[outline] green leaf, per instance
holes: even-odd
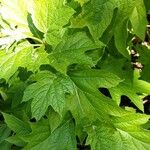
[[[144,0],[144,2],[147,12],[150,10],[150,2],[149,4],[150,1],[148,0]]]
[[[11,150],[11,144],[6,141],[5,141],[1,143],[0,144],[0,148],[4,150]]]
[[[29,125],[21,120],[12,115],[11,115],[4,113],[3,114],[5,121],[9,128],[13,130],[13,131],[19,135],[23,135],[27,134],[31,132],[31,129]]]
[[[140,56],[139,58],[139,62],[144,66],[141,73],[141,79],[146,80],[144,81],[150,82],[149,74],[150,62],[149,58],[150,56],[150,47],[145,45],[138,45],[136,48]]]
[[[103,47],[102,46],[102,43],[96,43],[91,40],[86,34],[87,33],[81,32],[79,32],[72,35],[69,35],[65,36],[63,41],[58,44],[58,45],[49,56],[50,64],[54,67],[59,71],[63,73],[66,73],[67,69],[68,66],[72,64],[78,64],[90,66],[94,66],[95,63],[92,60],[85,52],[89,50],[92,50]]]
[[[4,52],[6,51],[0,51],[0,60],[2,63],[0,65],[0,76],[1,78],[5,78],[7,80],[17,71],[18,67],[26,67],[30,70],[35,71],[38,69],[41,64],[46,63],[47,63],[47,58],[46,60],[47,55],[43,48],[44,47],[41,47],[37,49],[33,49],[33,46],[31,45],[27,42],[24,42],[20,44],[12,51]]]
[[[8,91],[9,98],[11,98],[12,102],[12,106],[11,104],[12,108],[13,108],[17,107],[21,102],[23,95],[23,93],[27,85],[26,83],[18,81],[16,81],[15,84],[11,85]]]
[[[114,31],[115,43],[118,50],[123,56],[129,59],[130,59],[129,54],[129,52],[127,50],[127,43],[128,31],[127,33],[128,28],[129,18],[131,14],[136,6],[136,4],[137,0],[129,1],[131,0],[127,1],[122,0],[120,1],[116,1],[114,4],[115,8],[117,8],[118,9],[117,14],[116,20],[114,24]],[[140,0],[141,2],[142,4],[142,0]],[[117,3],[117,7],[115,6]]]
[[[139,93],[144,94],[148,94],[149,96],[150,92],[150,83],[143,80],[138,79],[140,78],[140,74],[139,70],[135,70],[134,72],[134,76],[133,85],[135,90]]]
[[[102,95],[98,90],[99,87],[103,87],[107,88],[116,86],[122,81],[120,78],[113,74],[104,70],[98,70],[92,69],[90,70],[74,71],[69,73],[70,78],[72,79],[75,84],[74,87],[74,94],[68,101],[67,109],[69,109],[73,114],[77,122],[78,123],[82,122],[83,118],[85,120],[93,121],[98,118],[100,120],[109,120],[109,115],[107,114],[116,115],[122,115],[127,112],[121,110],[115,103],[115,102],[108,98]]]
[[[55,46],[60,42],[65,31],[65,27],[64,29],[63,26],[69,23],[69,20],[72,15],[73,15],[74,11],[74,10],[65,4],[64,0],[54,0],[56,1],[51,0],[47,1],[48,0],[43,0],[41,6],[41,1],[39,0],[35,0],[37,1],[32,0],[29,5],[29,10],[32,16],[33,22],[37,28],[38,29],[42,32],[45,33],[45,38],[47,43],[48,43]]]
[[[76,150],[76,142],[74,129],[74,125],[72,121],[70,121],[72,120],[68,121],[60,126],[59,128],[55,129],[52,133],[47,139],[33,147],[33,148],[30,149],[32,150],[36,150],[41,149],[48,150],[52,149],[53,150]]]
[[[115,126],[124,128],[124,127],[129,130],[131,129],[127,127],[134,126],[141,126],[141,125],[146,123],[148,120],[150,116],[148,115],[138,113],[134,114],[135,113],[130,113],[128,114],[127,114],[122,117],[123,116],[119,117],[112,117],[113,122],[112,120],[112,122],[116,125]]]
[[[128,62],[126,58],[122,58],[122,57],[120,58],[116,57],[109,55],[111,56],[106,56],[108,57],[101,61],[100,62],[98,65],[101,69],[106,71],[109,72],[110,72],[116,75],[120,78],[129,82],[131,82],[133,79],[133,69],[131,67],[131,63],[129,60]]]
[[[28,19],[28,24],[29,28],[33,35],[39,39],[42,39],[43,37],[43,33],[38,30],[33,23],[32,17],[31,14],[28,14],[27,21]],[[41,42],[42,42],[42,41],[41,40]]]
[[[37,145],[49,137],[51,133],[50,125],[48,119],[41,119],[40,121],[36,123],[32,123],[31,125],[32,131],[31,133],[20,138],[23,140],[27,143],[28,143],[25,147],[24,149],[30,149],[35,146]]]
[[[127,58],[129,58],[129,52],[127,50],[127,41],[126,43],[128,35],[127,31],[128,23],[127,25],[127,20],[124,20],[123,22],[118,25],[118,29],[117,27],[114,34],[115,38],[115,43],[118,50],[121,54]]]
[[[95,120],[95,119],[97,116],[98,115],[96,111],[95,110],[95,109],[88,100],[86,96],[85,96],[83,92],[75,87],[74,86],[75,90],[75,94],[69,98],[68,98],[67,102],[66,107],[67,110],[71,111],[72,114],[76,121],[77,126],[78,125],[83,124],[87,122]]]
[[[143,105],[143,101],[142,100],[137,93],[137,91],[138,90],[134,89],[133,85],[126,81],[122,82],[124,83],[121,83],[116,87],[109,89],[112,97],[119,105],[121,98],[121,96],[127,96],[140,110],[144,111]]]
[[[97,124],[93,124],[90,128],[86,128],[86,130],[88,133],[88,139],[87,143],[91,145],[92,150],[97,150],[97,149],[101,150],[105,150],[109,149],[114,150],[137,150],[137,149],[148,150],[150,145],[150,138],[149,140],[150,133],[148,130],[146,131],[143,129],[139,127],[132,125],[130,127],[125,124],[120,120],[119,122],[120,126],[116,125],[117,124],[112,125],[108,125],[103,123],[104,122],[98,122]],[[143,123],[145,122],[144,120]],[[140,120],[140,117],[139,118]],[[133,121],[134,123],[134,120]]]
[[[83,8],[82,13],[78,15],[75,19],[72,19],[72,26],[76,28],[81,27],[89,26],[88,27],[91,33],[95,40],[97,40],[103,33],[107,27],[110,23],[113,15],[113,9],[114,9],[112,0],[105,0],[101,1],[97,0],[91,0],[90,2],[83,6]]]
[[[68,93],[72,93],[72,83],[69,78],[65,77],[65,76],[49,74],[51,73],[47,72],[45,73],[43,73],[43,75],[37,82],[30,85],[29,85],[25,91],[23,99],[23,101],[27,101],[31,99],[33,99],[31,104],[32,116],[36,118],[38,120],[44,115],[48,107],[49,106],[51,105],[55,111],[61,114],[65,105],[66,98],[66,94]]]
[[[84,91],[98,91],[98,88],[102,87],[104,88],[108,88],[117,86],[122,80],[119,77],[112,73],[108,72],[104,70],[93,69],[89,70],[91,69],[87,70],[85,70],[70,72],[69,77],[70,75],[70,77],[78,87]]]
[[[51,130],[52,133],[60,124],[62,120],[62,117],[56,112],[51,108],[48,113],[48,119],[50,124]]]
[[[143,3],[143,1],[139,0],[137,0],[136,5],[136,7],[134,9],[130,18],[133,28],[134,33],[138,36],[143,40],[144,40],[145,36],[145,30],[147,23],[146,18],[145,20],[146,16],[146,12],[145,7]]]
[[[124,56],[128,58],[129,58],[129,54],[126,48],[127,48],[127,28],[128,22],[131,16],[132,13],[135,19],[131,19],[134,30],[134,31],[138,36],[143,37],[143,33],[145,32],[144,26],[146,22],[146,18],[144,18],[145,13],[144,10],[144,5],[142,0],[136,0],[130,1],[132,0],[127,1],[123,0],[100,0],[102,1],[96,0],[92,0],[85,5],[83,5],[81,13],[76,17],[72,19],[72,27],[77,28],[79,28],[88,27],[91,34],[95,40],[96,41],[102,36],[104,32],[110,24],[113,18],[113,23],[110,32],[112,32],[115,37],[115,40],[116,46],[119,52]],[[137,16],[138,14],[140,20],[136,21]],[[113,17],[113,12],[114,14],[116,10],[115,18],[114,19]],[[135,10],[140,10],[140,12],[138,11],[135,15]],[[143,21],[141,25],[138,21]],[[135,23],[137,22],[138,24]]]
[[[81,85],[76,85],[78,86],[74,86],[74,95],[68,99],[67,104],[67,110],[70,110],[74,117],[78,125],[87,122],[92,122],[98,119],[105,122],[108,121],[109,123],[110,119],[110,115],[118,116],[122,116],[126,114],[127,112],[117,106],[117,104],[109,98],[99,93],[93,92],[92,92],[81,87]]]
[[[39,48],[33,49],[30,59],[31,63],[28,62],[27,68],[32,71],[33,71],[33,72],[38,70],[40,66],[44,64],[48,64],[49,63],[48,56],[47,52],[45,50],[45,46],[43,45],[42,44]]]
[[[4,124],[0,125],[0,136],[1,134],[0,139],[0,143],[4,142],[5,139],[10,135],[11,131],[6,125],[7,124]]]
[[[9,137],[5,140],[8,142],[15,145],[20,147],[24,147],[26,144],[27,143],[23,141],[20,137],[21,136],[15,135]]]

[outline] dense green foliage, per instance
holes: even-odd
[[[75,150],[79,149],[104,150],[150,150],[150,123],[149,119],[150,109],[149,101],[150,87],[150,47],[148,41],[150,38],[150,32],[147,28],[148,25],[147,16],[150,12],[150,0],[50,0],[0,0],[0,104],[0,150],[17,150],[21,149],[28,150]]]

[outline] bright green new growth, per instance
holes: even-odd
[[[91,150],[150,150],[150,127],[149,116],[144,104],[148,101],[148,95],[150,95],[150,78],[149,74],[150,60],[150,47],[143,43],[139,44],[144,41],[147,22],[146,17],[146,13],[150,12],[150,7],[147,1],[139,0],[29,0],[0,0],[0,149],[5,150],[13,150],[17,149],[32,150],[72,150],[83,149],[87,146]],[[131,50],[133,49],[139,53],[140,57],[137,61],[144,65],[141,71],[138,69],[133,69],[131,63]],[[141,42],[134,43],[132,39],[137,39]]]

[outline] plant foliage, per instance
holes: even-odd
[[[150,14],[150,0],[69,0],[0,0],[0,150],[15,150],[19,149],[30,150],[79,150],[83,149],[94,150],[150,150],[150,124],[149,120],[150,108],[150,72],[149,74],[150,62],[150,31],[148,23]]]

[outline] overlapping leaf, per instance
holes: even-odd
[[[120,102],[121,96],[127,96],[130,100],[131,98],[131,100],[139,109],[143,111],[144,110],[143,106],[143,102],[141,98],[137,95],[137,93],[136,89],[134,89],[133,85],[128,83],[124,83],[126,82],[119,84],[118,86],[110,89],[110,93],[111,93],[113,99],[119,104]]]
[[[144,46],[146,45],[140,46],[140,45],[136,47],[138,48],[136,48],[140,56],[139,61],[144,66],[142,70],[143,70],[141,74],[142,78],[147,81],[150,82],[149,75],[150,61],[149,59],[150,55],[150,47]]]
[[[28,42],[24,42],[20,44],[13,50],[11,50],[7,52],[3,51],[0,52],[0,62],[3,62],[0,65],[0,76],[1,78],[5,78],[7,80],[17,71],[18,67],[26,67],[30,70],[31,69],[33,71],[37,70],[41,64],[46,63],[48,62],[46,58],[47,56],[46,52],[44,51],[43,47],[39,48],[35,50],[34,51],[32,44],[31,46]]]
[[[130,57],[126,49],[127,45],[126,41],[127,37],[127,32],[128,22],[130,18],[131,14],[132,14],[131,20],[134,27],[134,32],[139,36],[144,39],[144,29],[146,25],[145,12],[144,6],[142,0],[139,1],[135,0],[131,1],[117,0],[101,0],[103,1],[95,0],[91,0],[88,4],[83,6],[83,9],[81,13],[76,18],[72,20],[72,26],[75,27],[83,27],[87,26],[95,40],[97,40],[100,38],[111,22],[112,18],[114,19],[114,29],[112,26],[111,32],[114,32],[116,46],[121,54],[122,54],[126,57]],[[115,18],[113,18],[113,14],[116,9],[117,13]],[[142,24],[138,24],[137,26],[136,22],[143,20]],[[140,10],[141,13],[137,12]]]
[[[95,120],[96,118],[100,118],[98,119],[103,120],[104,119],[108,121],[109,119],[109,115],[107,114],[117,115],[117,116],[122,114],[123,115],[124,113],[115,103],[108,98],[102,95],[98,92],[98,88],[101,87],[106,87],[106,88],[110,87],[115,86],[121,82],[122,80],[120,79],[115,75],[108,72],[106,72],[102,70],[98,70],[90,69],[92,70],[75,71],[69,74],[70,78],[74,81],[75,84],[74,89],[74,96],[68,101],[69,105],[68,108],[73,114],[77,121],[82,120],[82,118],[88,118],[88,120]]]
[[[25,136],[21,137],[23,141],[24,140],[27,144],[28,143],[25,147],[25,149],[30,149],[35,146],[37,145],[49,137],[51,133],[49,121],[45,119],[41,119],[38,123],[35,123],[31,124],[32,132],[29,134]]]
[[[19,135],[23,135],[27,134],[31,132],[31,130],[30,126],[26,123],[25,123],[21,120],[12,115],[10,115],[5,113],[3,114],[6,124],[7,122],[8,127],[14,131]]]
[[[100,67],[103,69],[107,71],[112,72],[117,75],[121,78],[122,78],[123,82],[122,82],[118,85],[115,87],[109,88],[110,93],[112,97],[112,99],[116,101],[119,106],[121,100],[121,96],[127,96],[139,109],[143,111],[143,103],[142,99],[138,94],[138,93],[142,94],[145,93],[149,94],[148,89],[148,83],[144,83],[144,81],[138,79],[134,74],[138,74],[133,72],[137,72],[138,71],[133,71],[130,66],[132,66],[128,63],[129,62],[125,63],[126,60],[124,59],[120,59],[116,60],[116,59],[112,57],[108,57],[110,58],[104,62]],[[142,85],[141,87],[140,89],[140,85]],[[144,86],[145,86],[147,87],[144,88]],[[112,63],[112,67],[111,65]],[[119,64],[121,65],[118,65]],[[144,90],[145,89],[145,92]]]
[[[32,150],[36,150],[40,149],[49,150],[49,149],[56,150],[66,150],[64,149],[69,150],[69,149],[72,150],[76,150],[76,145],[75,134],[74,125],[72,121],[67,121],[67,122],[63,124],[58,128],[46,139],[42,142],[38,144],[32,148],[30,149]]]
[[[37,82],[32,84],[26,89],[24,94],[23,101],[27,101],[31,99],[33,99],[31,104],[32,116],[36,118],[38,120],[44,115],[48,107],[49,106],[51,105],[54,109],[56,111],[61,114],[65,105],[66,98],[65,98],[67,93],[72,93],[73,89],[72,87],[72,83],[69,78],[63,76],[59,76],[51,74],[47,72],[45,73],[43,73],[43,75]]]
[[[94,66],[95,62],[85,53],[86,51],[91,50],[97,49],[102,47],[102,43],[96,43],[91,40],[86,34],[87,33],[81,32],[79,32],[72,35],[69,35],[65,36],[63,41],[58,44],[58,45],[49,56],[50,64],[54,67],[59,71],[63,73],[66,73],[67,69],[68,66],[72,64],[79,64],[89,66]]]
[[[137,126],[140,121],[140,125],[141,123],[145,123],[149,117],[147,115],[144,119],[144,116],[136,116],[131,119],[130,117],[126,116],[124,116],[122,120],[122,118],[117,120],[117,122],[116,123],[114,119],[114,124],[110,125],[105,124],[101,122],[92,126],[90,128],[86,128],[86,130],[89,134],[88,140],[88,144],[90,144],[92,149],[95,150],[99,149],[100,150],[109,150],[107,149],[117,150],[121,149],[122,150],[128,150],[132,149],[135,150],[139,149],[148,150],[150,145],[150,139],[149,141],[150,132],[145,130],[138,126]],[[143,121],[142,119],[143,117]]]
[[[65,27],[64,29],[63,26],[69,23],[69,20],[72,15],[73,15],[74,11],[73,9],[65,5],[65,4],[64,0],[54,0],[56,1],[51,0],[47,1],[48,0],[43,0],[41,6],[41,1],[39,0],[36,1],[32,0],[31,2],[30,0],[29,9],[29,10],[32,16],[33,21],[35,25],[41,32],[45,33],[45,38],[48,44],[56,46],[61,39],[65,31]],[[28,1],[27,2],[28,4]]]
[[[11,144],[4,140],[10,135],[11,131],[6,125],[7,124],[1,124],[0,127],[0,136],[1,134],[0,139],[0,147],[5,150],[10,149],[11,145]]]
[[[97,89],[101,87],[106,88],[108,88],[117,86],[122,80],[117,76],[111,73],[104,70],[89,69],[89,70],[76,71],[72,72],[69,74],[71,78],[77,86],[79,86],[82,90],[87,91],[88,91],[88,92],[93,90],[94,91],[99,90]]]

